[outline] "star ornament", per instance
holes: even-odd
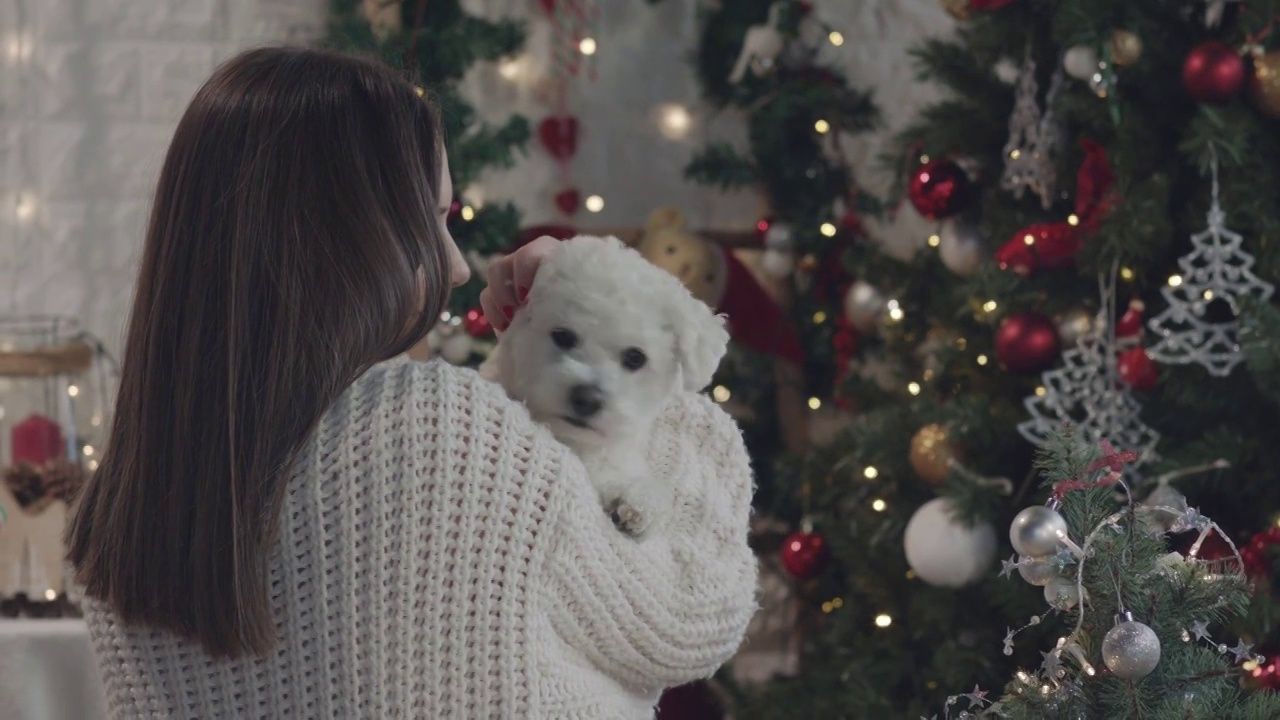
[[[1019,565],[1016,554],[1010,557],[1010,559],[1001,561],[1002,568],[999,574],[1000,578],[1009,578],[1014,570],[1016,570]]]
[[[1252,658],[1252,645],[1243,643],[1243,640],[1239,640],[1236,646],[1228,651],[1235,657],[1235,662],[1240,663]]]
[[[1190,631],[1197,640],[1203,640],[1209,638],[1209,633],[1207,629],[1207,622],[1202,620],[1195,620],[1191,626]]]
[[[963,695],[964,698],[969,700],[970,704],[969,709],[982,706],[986,701],[987,691],[980,690],[979,686],[975,685],[974,690],[970,693]]]

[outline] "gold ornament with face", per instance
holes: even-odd
[[[686,229],[684,214],[676,208],[664,207],[651,212],[644,234],[635,247],[649,261],[680,279],[693,295],[712,308],[718,308],[725,291],[725,264],[719,248]]]

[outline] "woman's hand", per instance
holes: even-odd
[[[518,249],[514,253],[493,261],[488,267],[487,278],[488,285],[480,295],[481,306],[487,318],[496,331],[502,331],[507,328],[517,308],[524,303],[539,265],[559,245],[559,240],[549,236],[542,236]]]

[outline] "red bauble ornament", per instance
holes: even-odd
[[[909,186],[909,198],[914,208],[924,217],[935,220],[955,215],[963,209],[971,193],[971,182],[963,169],[953,161],[945,158],[925,163],[915,170],[910,179]]]
[[[786,571],[794,577],[804,580],[813,578],[822,570],[827,558],[827,548],[825,540],[819,534],[802,530],[792,534],[785,539],[780,552],[780,559]]]
[[[482,338],[487,337],[492,334],[492,328],[484,312],[479,308],[474,308],[467,311],[464,316],[464,328],[468,335],[475,338]]]
[[[1154,390],[1157,386],[1159,377],[1157,368],[1143,347],[1135,347],[1120,353],[1117,357],[1117,363],[1116,368],[1119,375],[1128,385],[1137,390],[1148,391]]]
[[[569,159],[576,153],[579,125],[577,118],[570,116],[552,116],[544,119],[538,126],[538,136],[544,147],[553,158],[563,161]]]
[[[554,200],[557,207],[566,215],[574,215],[579,208],[581,200],[579,190],[572,188],[568,188],[556,194]]]
[[[1252,578],[1262,578],[1269,577],[1272,573],[1272,562],[1270,548],[1280,543],[1280,527],[1273,526],[1266,530],[1255,534],[1248,544],[1240,548],[1240,553],[1243,561],[1246,574]]]
[[[1236,97],[1242,90],[1246,81],[1246,67],[1243,57],[1229,46],[1219,41],[1208,41],[1194,47],[1183,62],[1182,77],[1185,89],[1192,98],[1200,102],[1221,103]]]
[[[1141,334],[1143,327],[1145,305],[1141,300],[1133,299],[1129,304],[1125,314],[1116,322],[1115,333],[1117,338],[1128,338],[1135,337]]]
[[[66,456],[67,447],[60,425],[43,415],[33,414],[13,426],[11,433],[11,464],[16,465],[24,463],[40,466],[52,460]]]
[[[1011,373],[1028,374],[1045,370],[1056,361],[1060,353],[1060,341],[1056,326],[1051,319],[1039,313],[1027,312],[1007,316],[1001,322],[995,336],[995,347],[997,358],[1002,366]]]

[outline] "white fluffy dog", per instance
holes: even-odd
[[[621,530],[637,537],[662,520],[672,507],[672,489],[665,480],[648,473],[645,461],[650,429],[671,396],[678,391],[699,391],[708,384],[726,348],[728,334],[721,319],[672,276],[614,238],[579,236],[565,242],[540,266],[524,307],[519,309],[481,372],[498,382],[582,459],[607,511]]]

